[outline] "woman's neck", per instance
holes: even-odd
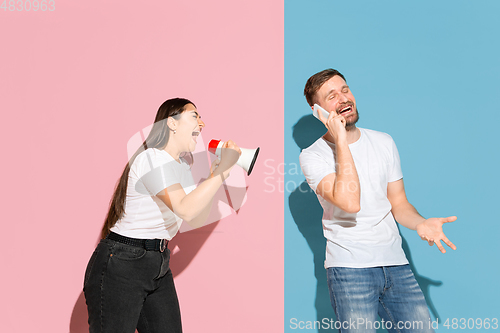
[[[180,163],[180,157],[181,151],[173,144],[171,144],[171,140],[172,141],[171,139],[164,149],[171,157],[175,160]]]

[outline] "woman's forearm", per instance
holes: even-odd
[[[192,191],[181,199],[178,205],[174,206],[174,213],[190,224],[191,221],[198,225],[204,221],[208,215],[215,195],[223,182],[223,173],[215,171],[209,178],[204,181]],[[199,215],[206,215],[205,218]],[[198,221],[202,219],[202,222]]]

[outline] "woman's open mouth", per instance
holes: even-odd
[[[193,131],[192,134],[192,138],[195,142],[196,144],[197,140],[197,136],[201,133],[198,131]]]

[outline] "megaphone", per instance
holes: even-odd
[[[241,154],[236,164],[238,165],[246,171],[249,176],[252,171],[257,158],[258,154],[260,150],[260,147],[253,149],[246,149],[240,147],[242,153]],[[221,158],[221,150],[224,143],[223,141],[213,139],[210,142],[208,148],[209,152]]]

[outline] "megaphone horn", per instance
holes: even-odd
[[[260,150],[260,147],[253,149],[240,148],[242,152],[236,164],[238,165],[246,171],[247,175],[250,175],[252,171],[257,158],[258,154]],[[221,156],[221,150],[224,143],[223,141],[213,139],[210,142],[208,148],[209,152],[216,155],[220,158]]]

